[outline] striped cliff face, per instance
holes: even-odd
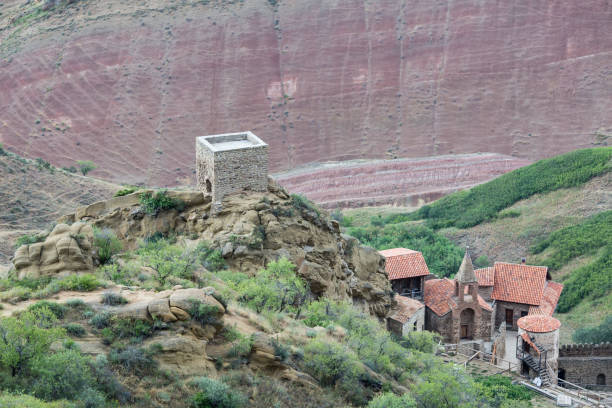
[[[0,23],[0,142],[27,157],[41,157],[61,167],[83,158],[97,162],[96,175],[114,180],[160,186],[193,183],[193,137],[249,129],[270,143],[270,171],[286,170],[309,162],[363,158],[417,157],[486,151],[518,156],[532,160],[605,141],[612,127],[606,114],[612,109],[610,64],[612,7],[604,0],[558,2],[537,4],[524,0],[517,3],[452,1],[428,2],[335,0],[283,1],[274,6],[266,0],[239,2],[184,2],[172,6],[161,0],[139,2],[80,2],[42,13],[36,10],[40,2],[4,1]]]

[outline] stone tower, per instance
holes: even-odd
[[[223,197],[228,194],[244,190],[267,191],[268,161],[268,145],[251,132],[246,132],[201,136],[196,138],[196,163],[198,188],[204,193],[212,196],[213,212],[218,212],[221,208]]]
[[[459,342],[461,339],[482,340],[486,335],[482,322],[483,318],[482,306],[479,304],[478,291],[478,282],[475,274],[467,247],[459,269],[455,277],[455,287],[454,300],[457,305],[452,314],[455,342]]]

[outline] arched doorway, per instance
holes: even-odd
[[[558,385],[562,387],[565,387],[565,383],[560,380],[566,380],[566,373],[565,369],[561,368],[559,368],[558,371],[558,377],[559,383]]]
[[[461,312],[460,317],[460,339],[473,339],[474,333],[474,318],[475,314],[473,309],[467,308]]]
[[[597,385],[606,385],[606,379],[604,374],[602,373],[597,375],[596,382]]]
[[[212,191],[212,185],[209,179],[206,179],[206,183],[205,181],[206,187],[206,191],[209,193],[213,192]]]

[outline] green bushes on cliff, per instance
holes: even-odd
[[[498,212],[522,199],[563,188],[574,187],[582,184],[595,177],[611,170],[612,147],[602,147],[574,151],[566,154],[547,159],[541,160],[533,164],[513,171],[503,175],[487,183],[482,184],[465,191],[454,193],[444,197],[431,204],[427,205],[410,215],[410,219],[425,219],[430,227],[435,229],[449,227],[467,228],[497,217]]]
[[[161,211],[172,209],[182,210],[184,207],[184,202],[176,198],[170,197],[164,189],[155,193],[145,192],[140,195],[140,204],[142,208],[147,214],[156,215]]]
[[[582,328],[578,329],[573,335],[573,341],[577,343],[587,343],[596,344],[604,342],[609,342],[612,337],[612,315],[608,315],[603,322],[599,325],[594,327]]]

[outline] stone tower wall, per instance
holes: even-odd
[[[225,195],[243,190],[258,191],[266,191],[268,182],[268,146],[262,142],[262,144],[225,150],[211,150],[204,144],[198,141],[196,142],[197,178],[198,189],[212,196],[212,200],[215,207],[219,207]],[[231,140],[232,135],[223,137]]]

